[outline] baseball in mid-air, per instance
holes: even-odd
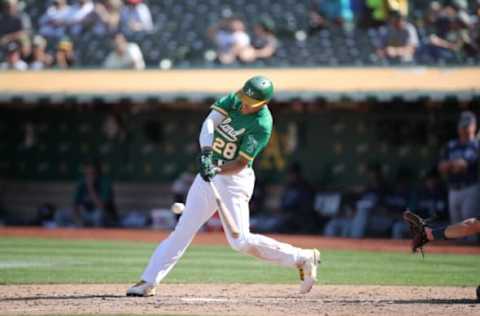
[[[171,211],[176,214],[181,214],[185,208],[185,205],[182,203],[177,202],[175,203],[171,206]]]

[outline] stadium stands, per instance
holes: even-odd
[[[131,35],[129,39],[139,44],[145,55],[147,66],[156,69],[162,60],[168,60],[167,67],[181,68],[202,67],[219,67],[220,64],[212,62],[207,52],[215,50],[214,44],[207,36],[207,29],[226,16],[238,16],[246,22],[250,34],[255,23],[261,18],[268,18],[274,22],[276,34],[280,43],[274,58],[254,62],[252,66],[271,66],[275,67],[298,66],[389,65],[387,61],[378,58],[376,52],[382,39],[377,28],[343,27],[334,24],[313,33],[309,33],[309,19],[310,1],[297,1],[293,0],[229,1],[209,0],[198,2],[193,0],[179,1],[167,0],[165,1],[144,1],[149,5],[155,24],[154,33],[139,33]],[[73,37],[78,63],[82,67],[99,67],[111,49],[111,35],[99,35],[87,30]],[[411,7],[409,19],[416,24],[421,41],[425,43],[429,34],[424,26],[425,9],[422,1],[410,1]],[[456,60],[436,60],[426,55],[418,61],[423,64],[479,64],[480,58],[479,53],[472,55],[462,55]],[[48,5],[48,1],[26,1],[25,11],[30,15],[35,30],[38,26],[38,21]],[[242,66],[236,63],[232,66]]]

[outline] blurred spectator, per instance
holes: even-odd
[[[268,19],[264,19],[255,25],[254,30],[254,35],[253,44],[255,56],[256,59],[266,59],[272,57],[275,53],[277,49],[278,45],[278,41],[274,33],[274,26],[273,21]]]
[[[22,42],[26,37],[27,39],[31,31],[31,22],[30,18],[27,14],[20,10],[18,0],[4,0],[1,2],[2,6],[2,10],[0,14],[0,20],[2,21],[0,24],[0,45],[5,45],[13,41]]]
[[[316,221],[317,215],[313,210],[313,202],[314,194],[312,187],[304,177],[302,171],[302,167],[297,163],[295,163],[289,167],[287,177],[287,182],[284,187],[281,199],[281,210],[284,217],[283,230],[291,232],[301,232],[305,233],[319,230]]]
[[[432,1],[424,14],[423,22],[423,26],[427,31],[429,34],[429,31],[435,29],[437,23],[442,14],[443,8],[442,4],[440,2],[436,1]]]
[[[154,28],[151,14],[150,10],[146,4],[141,0],[126,0],[126,4],[122,8],[120,14],[120,30],[126,35],[138,32],[152,32]]]
[[[18,44],[14,42],[12,42],[8,44],[7,49],[6,61],[1,64],[0,65],[0,69],[3,70],[16,70],[23,71],[28,69],[28,65],[21,59],[20,48]]]
[[[114,49],[108,56],[104,63],[104,67],[108,69],[133,69],[140,70],[145,69],[145,64],[142,53],[139,46],[135,43],[129,43],[123,34],[117,33],[114,38]]]
[[[95,12],[97,17],[97,21],[94,29],[95,33],[100,34],[112,34],[118,31],[119,27],[120,19],[120,14],[123,4],[122,0],[103,0],[95,4]]]
[[[415,212],[424,218],[428,218],[446,221],[448,218],[448,205],[446,188],[442,183],[438,170],[435,168],[426,174],[422,182],[422,185],[417,195],[416,200]]]
[[[441,174],[447,177],[449,192],[448,198],[449,202],[449,211],[451,223],[456,223],[468,218],[479,216],[480,192],[479,173],[479,153],[480,145],[475,136],[477,126],[475,114],[469,111],[463,111],[460,116],[457,127],[458,138],[449,141],[441,153],[438,169]]]
[[[326,24],[339,26],[343,25],[342,7],[345,2],[341,0],[337,1],[325,0],[315,0],[312,5],[310,9],[310,21],[315,28],[321,27],[321,26]]]
[[[376,222],[375,210],[382,208],[382,202],[385,195],[388,190],[388,188],[384,179],[383,173],[380,165],[376,165],[369,168],[367,176],[368,182],[366,188],[355,203],[354,212],[350,225],[350,237],[355,238],[362,238],[366,236],[368,229],[377,224],[382,228],[385,224],[383,220]]]
[[[32,148],[36,145],[38,140],[38,136],[37,131],[35,126],[36,125],[31,122],[27,122],[21,127],[22,129],[22,141],[20,147],[20,148],[24,149],[28,149]]]
[[[102,174],[101,165],[97,162],[89,161],[83,164],[83,176],[78,182],[74,198],[74,212],[75,220],[78,225],[98,227],[103,226],[115,226],[117,222],[117,216],[114,201],[113,187],[110,179]]]
[[[386,28],[382,30],[383,40],[383,45],[378,51],[379,56],[393,62],[412,62],[416,50],[419,44],[418,35],[415,27],[397,12],[391,12],[389,20],[389,24]]]
[[[323,12],[316,6],[312,6],[309,11],[308,15],[308,19],[309,23],[308,33],[312,35],[323,29],[327,28],[330,24],[328,20],[325,16]]]
[[[408,4],[408,0],[365,0],[365,4],[367,8],[366,21],[366,25],[370,27],[379,27],[385,25],[391,16],[392,12],[394,12],[404,17],[408,16],[409,7]]]
[[[349,202],[352,198],[348,195],[343,194],[338,190],[319,192],[315,199],[315,209],[324,216],[329,219],[324,229],[323,234],[328,237],[349,237],[352,218],[353,216],[353,210]]]
[[[35,224],[41,226],[45,228],[54,228],[58,227],[58,224],[56,220],[57,216],[57,209],[55,205],[47,202],[47,203],[42,204],[37,210],[37,217],[35,220]]]
[[[55,60],[53,65],[55,68],[66,69],[73,67],[75,63],[74,49],[73,44],[69,38],[64,38],[58,43],[56,52],[55,56]]]
[[[82,33],[87,29],[93,25],[94,21],[94,11],[95,7],[92,0],[76,0],[76,3],[70,7],[69,13],[63,22],[65,24],[69,26],[69,30],[72,35],[78,35]]]
[[[53,58],[46,51],[47,43],[46,39],[39,35],[36,35],[33,40],[33,49],[31,54],[26,61],[29,65],[29,69],[34,70],[40,70],[45,69],[50,67],[53,62]]]
[[[446,62],[459,61],[465,56],[475,57],[478,53],[478,47],[473,37],[472,20],[462,4],[458,4],[437,8],[431,8],[427,28],[428,35],[427,42],[422,48],[418,55],[420,59],[427,62],[431,59],[435,62]]]
[[[309,10],[309,33],[312,34],[327,27],[353,27],[354,18],[354,14],[360,15],[361,8],[364,8],[362,0],[341,0],[337,1],[323,0],[316,0]]]
[[[31,21],[29,16],[21,10],[20,3],[16,0],[2,0],[2,10],[0,14],[0,46],[5,46],[12,42],[15,42],[19,44],[20,53],[20,57],[24,57],[30,55],[31,51],[30,35],[31,29]]]
[[[251,62],[255,60],[255,49],[251,46],[250,37],[246,32],[246,27],[242,20],[235,18],[231,18],[220,21],[217,25],[209,29],[209,35],[217,47],[217,53],[219,61],[223,64],[231,64],[237,61],[246,62]]]
[[[394,11],[399,12],[402,16],[407,17],[409,13],[409,0],[388,0],[387,3],[388,6],[387,9],[390,12]]]
[[[474,44],[477,50],[477,52],[480,51],[480,0],[477,0],[477,4],[476,4],[474,20],[476,22],[473,24],[472,31],[472,37],[474,41]]]
[[[70,14],[70,6],[68,5],[66,0],[53,0],[51,4],[47,9],[47,10],[41,17],[39,21],[39,33],[44,36],[50,39],[61,39],[67,35],[67,26],[65,22],[68,18]]]
[[[41,18],[39,22],[40,24],[40,34],[48,38],[60,39],[68,35],[80,35],[84,30],[92,25],[94,20],[94,4],[92,0],[76,0],[74,4],[70,6],[68,5],[66,0],[55,0],[52,4]]]
[[[410,181],[410,172],[400,168],[394,184],[389,192],[387,192],[383,200],[383,204],[379,211],[376,210],[374,216],[376,220],[382,222],[383,226],[375,222],[375,230],[381,233],[389,233],[393,239],[400,239],[404,236],[402,230],[397,228],[403,226],[404,221],[402,215],[405,210],[411,208],[413,209],[414,193]]]
[[[102,129],[104,137],[110,142],[116,142],[121,143],[125,141],[127,137],[127,129],[124,118],[118,113],[114,113],[107,115],[103,123],[103,127]]]
[[[385,25],[388,17],[388,3],[384,0],[364,0],[367,7],[367,12],[366,16],[367,26],[372,27],[377,27]]]

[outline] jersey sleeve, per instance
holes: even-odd
[[[239,155],[246,159],[250,161],[254,160],[257,155],[265,148],[269,141],[271,133],[264,129],[257,129],[248,134],[244,136],[240,145],[239,151]]]
[[[226,116],[229,116],[229,113],[233,110],[235,103],[235,98],[234,94],[229,94],[217,100],[211,107],[212,110],[215,110],[221,113]]]

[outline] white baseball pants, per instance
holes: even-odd
[[[249,201],[253,192],[255,178],[253,169],[246,168],[236,175],[218,175],[212,180],[216,186],[222,199],[231,213],[240,231],[240,236],[236,239],[229,235],[228,231],[223,224],[227,239],[232,248],[246,254],[287,267],[296,267],[307,259],[307,255],[304,250],[292,246],[288,244],[279,242],[263,235],[253,234],[249,232]],[[175,229],[155,250],[142,276],[142,280],[152,283],[157,284],[166,276],[183,254],[197,232],[208,219],[215,213],[217,206],[211,188],[198,174],[190,189],[187,197],[186,206]]]

